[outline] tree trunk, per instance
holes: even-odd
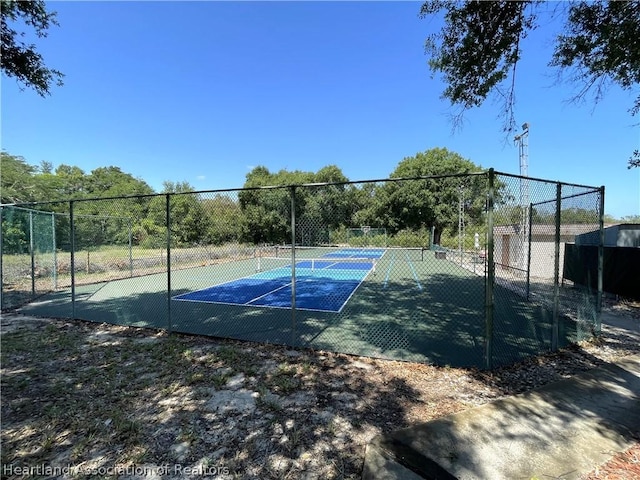
[[[441,241],[442,230],[436,227],[434,230],[434,235],[433,242],[431,243],[435,244],[440,245]]]

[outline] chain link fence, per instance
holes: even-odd
[[[2,205],[1,264],[2,289],[0,301],[3,311],[16,310],[35,315],[81,319],[393,359],[449,365],[491,368],[574,343],[598,334],[601,291],[562,279],[564,244],[573,242],[577,234],[602,231],[603,189],[488,172],[403,179],[267,187],[67,201],[56,204]]]
[[[501,174],[496,176],[496,189],[500,194],[495,206],[494,247],[495,283],[501,287],[495,294],[495,302],[506,315],[495,315],[494,356],[499,364],[512,362],[541,349],[552,350],[587,339],[601,331],[599,317],[601,292],[568,282],[562,277],[565,245],[575,243],[576,236],[588,232],[602,231],[603,189]],[[537,309],[533,319],[516,313],[519,303],[511,300],[512,293]]]

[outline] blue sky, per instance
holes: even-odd
[[[241,188],[250,169],[262,164],[275,173],[281,169],[313,171],[334,163],[351,180],[387,178],[403,158],[436,147],[445,147],[480,165],[511,173],[519,172],[518,150],[511,137],[503,136],[499,106],[491,101],[468,113],[461,129],[453,131],[448,103],[440,98],[444,85],[430,74],[424,49],[424,38],[438,27],[438,21],[418,19],[420,2],[48,2],[48,9],[57,11],[60,27],[51,28],[48,38],[36,42],[48,65],[66,74],[64,87],[55,87],[46,99],[2,76],[2,148],[36,165],[42,161],[79,166],[87,173],[98,167],[115,165],[161,191],[163,181],[187,181],[196,189]],[[574,87],[556,84],[554,71],[547,68],[554,32],[551,25],[536,31],[523,43],[524,57],[517,71],[517,125],[529,122],[529,176],[606,187],[605,212],[618,217],[640,214],[640,169],[627,170],[627,159],[640,145],[640,118],[628,114],[635,94],[613,87],[601,103],[570,104]]]

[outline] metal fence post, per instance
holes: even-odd
[[[597,323],[595,327],[595,333],[600,336],[601,330],[601,315],[603,295],[603,283],[604,261],[604,212],[605,186],[600,186],[599,213],[599,231],[598,254],[598,287],[596,303],[596,309]]]
[[[558,350],[559,346],[559,292],[559,272],[561,231],[560,233],[561,221],[562,184],[557,183],[556,188],[556,201],[555,224],[555,236],[554,245],[555,249],[554,254],[554,282],[553,305],[552,331],[551,346],[552,351]]]
[[[129,218],[128,233],[128,237],[129,257],[130,277],[133,277],[133,266],[132,245],[132,222],[131,218]]]
[[[166,216],[167,242],[166,246],[167,258],[167,314],[168,332],[171,333],[172,331],[171,300],[171,227],[170,220],[171,222],[170,213],[170,193],[167,193],[165,199]]]
[[[52,235],[53,259],[53,284],[54,290],[57,290],[57,251],[56,238],[55,217],[55,213],[53,212],[51,213]]]
[[[33,211],[29,210],[29,241],[30,257],[31,279],[31,289],[32,297],[36,296],[35,295],[35,244],[34,239],[33,216]]]
[[[3,227],[2,227],[4,215],[4,207],[0,206],[0,313],[4,305],[4,300],[3,296],[4,292],[4,286],[3,265],[3,252],[4,254],[3,245]]]
[[[529,212],[528,213],[528,244],[527,259],[526,282],[526,297],[527,301],[530,300],[530,290],[531,268],[532,240],[532,226],[533,214],[532,216],[533,209],[533,205],[530,203],[528,207]]]
[[[488,186],[487,209],[487,229],[488,233],[487,248],[487,273],[485,299],[485,357],[484,361],[486,369],[493,369],[493,346],[494,324],[494,289],[495,275],[494,252],[494,209],[495,187],[495,173],[492,167],[488,173]]]
[[[296,236],[295,195],[295,186],[290,186],[291,202],[291,239],[292,245],[291,252],[291,262],[292,266],[291,271],[291,284],[292,288],[291,299],[292,325],[292,344],[297,346],[296,335],[296,259],[295,250],[296,242],[295,240]]]
[[[75,290],[75,231],[74,208],[74,201],[71,199],[69,208],[70,224],[70,260],[71,282],[72,311],[72,318],[74,321],[76,317]]]

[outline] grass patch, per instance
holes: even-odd
[[[218,389],[219,389],[223,388],[231,377],[231,374],[227,372],[222,372],[224,373],[215,373],[210,376],[209,379],[214,386]]]
[[[266,382],[269,387],[270,388],[280,394],[289,394],[299,389],[301,385],[301,381],[297,376],[297,367],[283,363],[278,366],[272,374],[268,375]]]

